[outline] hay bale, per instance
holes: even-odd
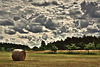
[[[24,61],[26,56],[26,52],[24,50],[20,49],[15,49],[12,54],[12,59],[15,61]]]

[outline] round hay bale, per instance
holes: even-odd
[[[20,49],[15,49],[12,54],[12,59],[15,61],[24,61],[26,56],[26,52],[24,50]]]

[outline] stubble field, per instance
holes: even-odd
[[[89,55],[75,54],[45,54],[38,52],[40,51],[35,52],[33,51],[29,51],[27,52],[26,53],[26,57],[25,61],[13,61],[11,56],[12,54],[12,52],[0,52],[0,67],[100,67],[100,55],[99,54],[97,55]]]

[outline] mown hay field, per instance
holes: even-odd
[[[89,55],[75,54],[44,54],[40,52],[39,54],[39,51],[34,51],[36,52],[32,51],[27,51],[26,53],[26,57],[25,61],[13,61],[11,55],[12,57],[12,52],[0,52],[0,67],[100,67],[100,55],[99,54],[97,55]]]

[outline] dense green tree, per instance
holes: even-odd
[[[76,46],[81,48],[78,49],[80,50],[84,50],[84,46],[85,46],[83,42],[79,42],[81,43],[77,43]]]
[[[56,46],[55,46],[52,46],[51,49],[55,54],[58,49]]]
[[[72,50],[76,50],[80,48],[81,47],[78,47],[74,44],[70,44],[72,45],[67,45],[67,51],[68,49],[70,53],[71,51]]]
[[[41,47],[46,47],[46,45],[45,41],[42,40],[41,45]]]
[[[67,46],[65,45],[63,45],[63,50],[66,50],[67,48]]]
[[[51,50],[52,46],[54,46],[54,44],[47,44],[47,50]]]
[[[96,47],[96,49],[100,50],[100,44],[97,44]]]
[[[90,44],[86,44],[84,48],[85,49],[88,51],[88,55],[89,54],[89,50],[94,50],[95,48],[95,44],[93,43],[88,43]]]
[[[39,48],[39,50],[43,51],[47,49],[47,47],[45,41],[42,40],[41,45]]]
[[[47,49],[44,47],[39,47],[40,52],[41,51],[45,51]]]
[[[71,44],[70,48],[71,46],[71,50],[76,50],[80,48],[81,47],[77,47],[75,44]]]
[[[32,50],[37,51],[40,49],[36,46],[35,45],[32,49]]]
[[[71,52],[71,47],[72,46],[68,45],[66,46],[68,51]]]

